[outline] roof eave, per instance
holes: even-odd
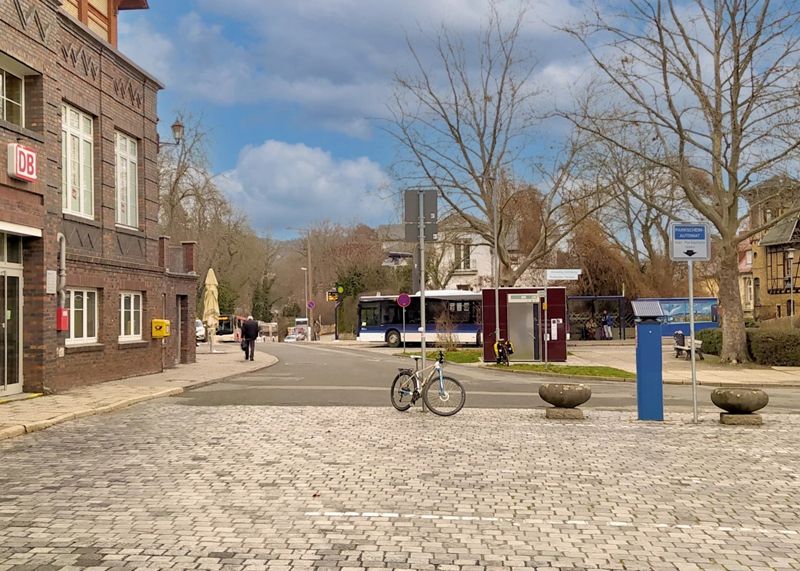
[[[130,10],[145,9],[149,9],[148,0],[118,0],[117,10]]]

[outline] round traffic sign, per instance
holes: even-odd
[[[314,309],[315,305],[315,303],[313,300],[309,300],[307,303],[308,310],[309,309]]]
[[[401,293],[397,298],[397,302],[399,306],[404,308],[409,306],[411,302],[411,299],[409,295],[405,293]]]

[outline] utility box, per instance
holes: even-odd
[[[656,301],[646,301],[638,300],[632,302],[632,308],[637,319],[636,330],[636,375],[638,420],[664,421],[663,391],[661,325],[660,321],[663,316],[661,305]]]
[[[69,331],[69,309],[61,307],[57,308],[56,321],[56,331],[62,332],[65,331]]]
[[[153,319],[151,322],[151,337],[155,339],[163,338],[171,336],[170,327],[170,321],[165,319]]]

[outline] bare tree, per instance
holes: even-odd
[[[535,67],[531,56],[524,51],[519,42],[525,14],[519,13],[510,26],[504,26],[493,3],[489,18],[476,46],[468,46],[444,27],[434,40],[434,57],[431,63],[424,61],[419,47],[408,44],[415,66],[415,75],[395,77],[395,92],[390,108],[392,116],[388,130],[400,145],[405,159],[397,164],[398,175],[408,187],[421,186],[435,188],[444,202],[445,209],[461,218],[469,229],[487,244],[494,245],[496,233],[502,282],[513,285],[527,269],[550,254],[551,250],[580,221],[573,209],[579,191],[588,189],[578,183],[577,162],[583,143],[574,137],[545,165],[533,166],[542,188],[534,188],[517,173],[530,163],[523,156],[538,120],[533,110],[539,94],[530,81]],[[514,207],[520,192],[536,192],[539,209],[528,214],[537,218],[537,239],[528,241],[526,251],[520,252],[517,263],[512,263],[509,250],[519,213]]]
[[[208,269],[213,267],[219,278],[231,286],[237,296],[239,309],[246,311],[250,309],[253,293],[269,272],[275,258],[275,246],[269,238],[257,236],[244,214],[237,211],[215,182],[208,157],[208,135],[200,121],[184,113],[179,113],[179,117],[185,125],[185,136],[179,145],[162,147],[158,156],[160,201],[159,221],[162,233],[176,240],[194,240],[198,241],[196,266],[200,275],[204,277]],[[202,278],[197,284],[200,291],[203,286]]]
[[[608,201],[595,215],[601,223],[598,229],[605,237],[625,258],[631,269],[630,275],[636,283],[629,283],[628,291],[644,295],[675,295],[678,285],[685,287],[686,272],[683,264],[672,262],[669,257],[669,223],[689,218],[691,208],[671,173],[630,153],[624,152],[618,147],[605,141],[598,141],[590,155],[595,175],[601,182],[600,186],[609,189]],[[637,146],[642,149],[649,142],[640,141]]]
[[[578,127],[671,174],[697,215],[711,222],[719,236],[719,296],[724,341],[721,354],[723,361],[736,362],[748,360],[738,278],[737,243],[765,229],[767,224],[740,233],[744,217],[741,199],[753,185],[789,169],[800,144],[800,127],[797,92],[800,21],[800,10],[793,0],[694,0],[688,3],[671,0],[631,0],[625,12],[608,19],[597,11],[591,21],[567,30],[585,46],[603,76],[605,89],[591,106],[567,115]],[[629,144],[644,135],[655,143],[644,148]],[[798,215],[798,208],[788,208],[781,218]],[[637,138],[629,135],[631,130],[641,132]]]

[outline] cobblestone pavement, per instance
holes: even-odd
[[[763,428],[721,427],[708,415],[698,427],[689,424],[689,415],[670,416],[665,424],[639,424],[632,413],[594,412],[582,423],[545,422],[541,410],[466,410],[449,419],[377,408],[189,407],[167,398],[100,417],[90,417],[0,444],[0,570],[55,569],[496,569],[735,570],[800,569],[800,416],[768,415]]]

